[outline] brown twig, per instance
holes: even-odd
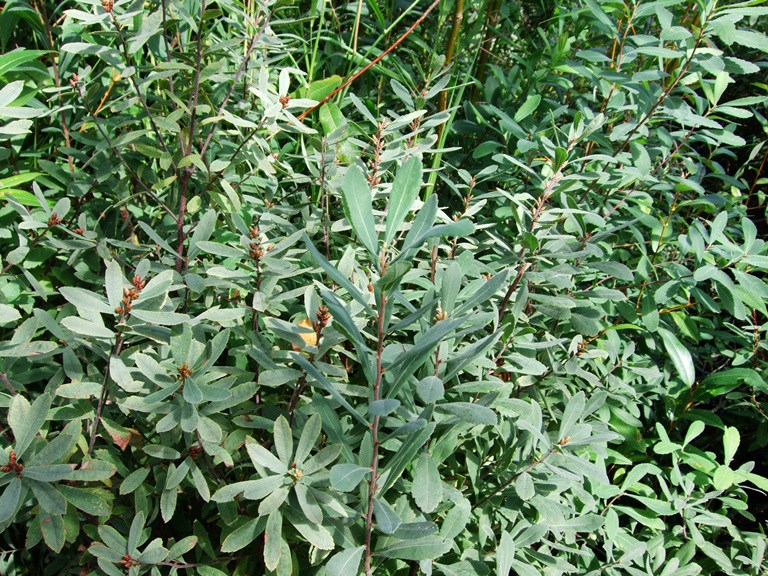
[[[392,51],[410,35],[423,21],[440,2],[442,0],[434,0],[433,2],[417,20],[394,43],[362,69],[353,75],[346,81],[314,106],[306,110],[297,117],[301,122],[311,112],[328,101],[379,62]]]

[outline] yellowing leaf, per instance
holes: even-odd
[[[317,346],[317,335],[314,331],[312,324],[309,319],[305,319],[298,322],[298,326],[312,331],[310,332],[302,332],[299,334],[300,336],[308,346]]]

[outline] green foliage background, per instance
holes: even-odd
[[[259,574],[628,575],[765,574],[768,473],[763,452],[768,444],[766,345],[768,248],[765,243],[767,8],[764,2],[566,0],[503,2],[495,0],[308,2],[246,0],[7,1],[0,12],[0,401],[0,574]]]

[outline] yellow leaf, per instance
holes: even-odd
[[[300,327],[310,330],[312,332],[302,332],[299,334],[300,336],[308,346],[317,346],[317,335],[314,331],[312,324],[309,319],[305,319],[300,321],[297,325]]]

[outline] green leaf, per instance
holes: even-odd
[[[368,423],[349,403],[320,371],[304,357],[297,353],[292,353],[291,356],[295,362],[299,364],[314,380],[316,384],[327,392],[347,410],[354,418],[367,427]]]
[[[400,407],[400,401],[395,399],[387,399],[383,400],[373,401],[369,403],[368,412],[369,416],[385,416],[396,410]]]
[[[0,523],[4,523],[13,518],[22,496],[22,483],[20,478],[13,478],[6,486],[3,492],[0,496]],[[23,491],[26,494],[26,487]]]
[[[42,482],[31,480],[29,484],[36,501],[39,505],[42,511],[51,515],[63,515],[66,511],[66,499],[50,484],[46,482]]]
[[[667,329],[659,327],[657,331],[661,337],[667,352],[671,360],[681,379],[686,386],[692,386],[695,381],[695,371],[691,354],[687,348]]]
[[[168,489],[162,490],[160,500],[160,509],[162,518],[165,523],[168,523],[174,515],[176,507],[178,494],[176,488]]]
[[[428,453],[423,452],[414,466],[413,480],[411,493],[417,506],[425,513],[430,513],[434,511],[442,500],[443,491],[441,478],[437,466],[432,458]]]
[[[342,492],[348,492],[354,490],[359,484],[370,472],[370,468],[363,467],[353,464],[337,464],[330,469],[330,480],[333,488]]]
[[[374,502],[374,513],[377,529],[386,534],[393,534],[401,524],[402,520],[399,516],[386,501],[375,497]]]
[[[282,538],[282,516],[279,510],[275,510],[268,516],[266,525],[264,549],[263,553],[265,565],[269,570],[275,570],[280,559]]]
[[[321,101],[335,90],[342,83],[343,79],[337,75],[333,75],[327,78],[315,80],[311,82],[305,92],[301,97],[317,101]]]
[[[313,414],[307,421],[304,426],[296,449],[295,460],[297,467],[301,468],[321,434],[322,421],[318,414]]]
[[[303,233],[302,238],[309,252],[313,259],[328,275],[336,284],[345,289],[350,296],[364,307],[371,316],[375,316],[373,310],[367,302],[360,291],[335,267],[322,256],[312,243],[307,235]]]
[[[334,542],[331,533],[323,526],[319,524],[291,520],[291,522],[301,535],[312,545],[322,550],[332,550],[334,547]]]
[[[465,402],[453,402],[449,403],[444,403],[437,406],[439,410],[448,412],[466,422],[485,425],[495,425],[497,422],[497,417],[495,412],[489,408],[475,403]]]
[[[724,462],[726,466],[730,464],[738,449],[740,442],[740,437],[739,430],[735,427],[727,426],[724,431],[723,439],[724,453]]]
[[[513,539],[508,532],[504,531],[501,536],[500,542],[496,551],[496,573],[499,575],[508,575],[512,568],[512,563],[514,559],[516,547]]]
[[[514,122],[521,122],[535,112],[538,107],[541,100],[541,95],[537,94],[532,94],[527,97],[525,102],[520,106],[514,116]]]
[[[103,323],[98,323],[75,316],[70,316],[61,320],[61,324],[76,334],[83,336],[90,337],[110,339],[115,337],[114,332],[103,325]]]
[[[422,180],[422,165],[420,159],[416,156],[412,156],[403,163],[398,170],[392,185],[389,200],[389,204],[386,220],[385,244],[390,245],[397,234],[399,229],[417,197]]]
[[[287,464],[273,455],[271,452],[249,437],[246,441],[246,450],[254,465],[254,466],[266,468],[276,473],[281,474],[287,473],[290,463]]]
[[[368,251],[374,261],[378,260],[379,253],[378,238],[373,217],[371,193],[370,186],[360,168],[356,165],[352,165],[348,170],[342,186],[342,201],[345,215],[359,239]]]
[[[558,440],[562,440],[569,435],[574,425],[582,416],[586,402],[584,391],[579,391],[569,399],[566,405],[560,425],[558,435]]]
[[[358,547],[345,549],[332,556],[328,561],[326,567],[326,571],[329,575],[338,576],[359,576],[358,567],[366,546],[360,546]]]
[[[451,546],[451,542],[443,540],[440,536],[428,536],[428,537],[411,540],[407,540],[398,542],[381,550],[376,550],[376,556],[406,560],[420,561],[437,559],[448,551]]]
[[[265,516],[251,519],[228,535],[222,543],[221,551],[225,553],[231,553],[240,550],[248,545],[256,539],[265,529],[267,520]]]
[[[41,394],[31,405],[23,395],[18,394],[12,399],[8,414],[8,423],[12,430],[15,438],[14,448],[17,458],[22,458],[25,453],[46,421],[52,400],[48,394]]]
[[[40,524],[43,537],[47,546],[57,553],[61,551],[65,542],[66,535],[64,522],[61,515],[51,515],[45,514],[40,516]]]
[[[57,436],[38,452],[29,460],[29,465],[41,466],[58,462],[68,457],[73,450],[81,434],[81,421],[75,421],[68,424]]]
[[[273,435],[275,447],[277,451],[280,462],[284,464],[286,469],[291,466],[293,453],[293,435],[288,421],[281,415],[276,419],[273,430]]]
[[[337,298],[335,294],[325,289],[321,289],[320,294],[328,309],[333,319],[334,327],[344,334],[354,345],[358,356],[359,362],[370,385],[374,384],[375,378],[372,366],[369,360],[370,349],[366,345],[362,335],[341,301]]]
[[[0,55],[0,77],[25,63],[35,60],[50,52],[46,50],[30,50],[22,48],[18,48],[5,54]]]
[[[56,482],[74,477],[74,464],[51,464],[47,466],[28,466],[24,468],[24,477],[33,480],[38,480],[42,482]]]
[[[112,494],[100,488],[82,488],[59,484],[57,489],[71,504],[80,510],[92,516],[108,516],[111,511]]]
[[[443,399],[444,395],[444,386],[442,381],[440,378],[433,376],[428,376],[418,382],[416,388],[416,392],[423,402],[429,404],[437,401]]]

